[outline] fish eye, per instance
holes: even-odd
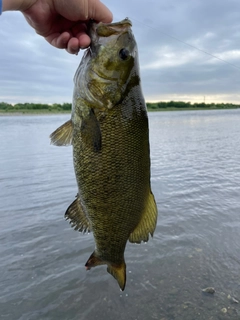
[[[119,56],[121,60],[127,60],[128,59],[130,55],[129,51],[125,48],[122,48],[119,52]]]

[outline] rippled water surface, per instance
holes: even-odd
[[[84,265],[94,248],[93,234],[85,235],[73,231],[64,218],[65,210],[74,199],[77,191],[73,168],[71,147],[54,147],[49,144],[49,134],[68,119],[69,115],[43,116],[0,117],[0,244],[0,319],[17,320],[61,319],[72,320],[94,319],[143,320],[149,319],[168,320],[223,319],[240,320],[240,305],[230,298],[240,299],[240,110],[225,111],[201,111],[149,113],[152,172],[152,187],[158,205],[159,217],[154,237],[146,244],[137,245],[128,244],[125,253],[127,268],[127,284],[124,292],[119,291],[117,283],[106,271],[106,265],[86,271]],[[216,291],[214,295],[203,293],[202,288],[214,287]]]

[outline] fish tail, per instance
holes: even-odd
[[[85,265],[86,269],[86,270],[90,270],[93,267],[100,265],[106,264],[106,262],[99,257],[95,251],[94,251],[89,258]]]
[[[86,269],[86,270],[90,270],[93,267],[100,265],[106,264],[108,265],[107,270],[117,281],[122,291],[124,290],[126,282],[126,265],[124,260],[119,264],[110,263],[101,259],[97,254],[95,250],[89,258],[85,265]]]
[[[117,265],[115,264],[108,264],[108,266],[107,270],[117,281],[121,290],[123,291],[125,287],[126,281],[126,265],[124,259],[122,263]]]

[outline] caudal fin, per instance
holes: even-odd
[[[109,262],[103,260],[99,257],[98,256],[95,251],[94,251],[88,260],[85,265],[86,269],[89,270],[93,267],[100,265],[106,264],[108,265],[107,270],[117,281],[122,291],[124,290],[126,282],[126,265],[124,259],[122,263],[118,264],[109,263]]]
[[[105,264],[107,263],[100,258],[98,256],[95,251],[94,251],[89,258],[85,265],[86,269],[86,270],[90,270],[92,267],[96,267],[96,266]]]
[[[107,270],[117,281],[122,291],[124,290],[126,282],[126,265],[124,261],[119,265],[109,264]]]

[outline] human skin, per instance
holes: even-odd
[[[112,13],[105,5],[98,0],[2,0],[3,4],[2,11],[9,11],[13,10],[22,12],[29,24],[35,29],[36,33],[42,36],[52,45],[58,48],[65,49],[72,54],[77,54],[79,50],[88,47],[91,41],[87,33],[87,24],[90,19],[107,23],[112,22]]]

